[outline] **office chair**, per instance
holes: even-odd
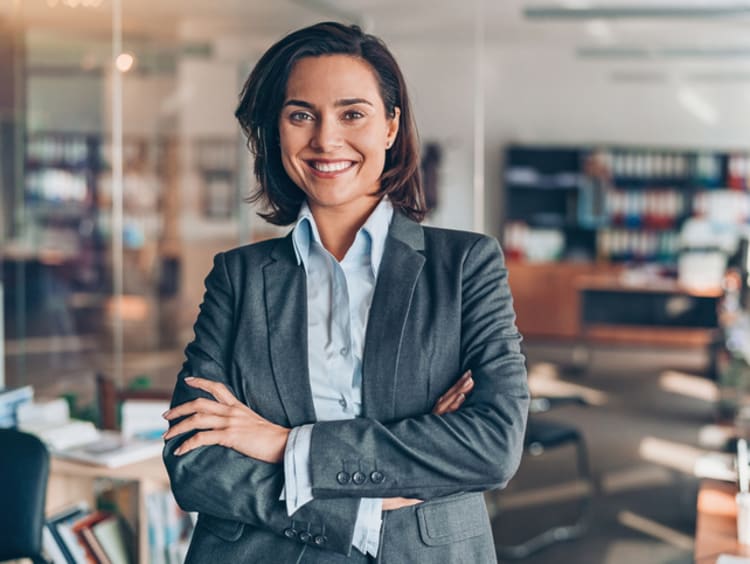
[[[48,564],[42,553],[42,531],[45,519],[45,501],[49,470],[49,454],[45,445],[35,436],[12,429],[0,429],[0,497],[2,501],[0,511],[0,561],[26,558],[31,559],[34,564]]]
[[[544,412],[554,407],[570,404],[588,405],[585,399],[579,396],[566,396],[562,397],[545,397],[532,399],[524,444],[524,453],[536,457],[543,455],[545,451],[567,445],[574,445],[576,454],[576,466],[579,479],[587,483],[586,491],[580,497],[578,505],[578,516],[573,523],[554,526],[543,531],[520,543],[511,545],[496,545],[497,556],[502,559],[522,559],[557,542],[573,540],[582,536],[588,529],[591,504],[595,490],[595,483],[591,475],[584,437],[576,427],[562,422],[537,418],[535,414]]]

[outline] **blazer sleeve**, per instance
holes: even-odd
[[[458,411],[442,415],[428,414],[386,423],[364,418],[345,421],[317,422],[312,429],[311,470],[313,494],[316,498],[348,496],[377,497],[405,496],[424,500],[460,492],[483,491],[504,486],[516,471],[521,458],[529,401],[524,358],[520,350],[521,338],[515,326],[515,317],[502,254],[496,240],[481,236],[466,252],[461,267],[461,312],[460,329],[462,370],[472,369],[475,388]],[[453,332],[452,321],[444,317],[445,329]],[[354,474],[348,474],[352,468],[359,468]]]
[[[311,500],[291,517],[287,516],[285,502],[278,499],[284,482],[283,465],[267,463],[250,458],[231,449],[216,445],[200,448],[181,456],[173,455],[174,451],[189,435],[181,435],[167,441],[164,450],[164,459],[176,500],[184,510],[200,512],[203,522],[210,522],[226,536],[238,538],[244,524],[265,528],[288,538],[296,538],[289,530],[306,530],[326,537],[325,546],[319,547],[348,555],[351,551],[353,532],[360,500],[356,496],[337,499]],[[233,336],[234,320],[232,289],[224,255],[219,253],[214,260],[214,267],[206,279],[206,290],[194,328],[195,338],[186,348],[186,360],[179,374],[171,403],[172,407],[200,397],[211,397],[204,392],[188,386],[184,381],[185,376],[198,376],[222,382],[233,391],[227,375],[228,357]]]

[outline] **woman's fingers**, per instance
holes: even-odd
[[[221,430],[227,428],[230,420],[226,417],[212,414],[198,413],[184,419],[170,428],[162,437],[166,440],[170,439],[181,434],[196,430]]]
[[[397,497],[395,498],[384,498],[382,501],[382,511],[390,511],[417,504],[422,503],[421,499]]]
[[[459,379],[437,402],[433,410],[434,414],[440,415],[454,411],[458,409],[465,399],[467,394],[474,388],[474,382],[470,371],[466,371]]]
[[[189,376],[184,379],[189,386],[204,390],[213,396],[218,401],[227,405],[233,405],[239,403],[236,398],[223,383],[210,380],[203,378]]]
[[[174,452],[175,455],[183,455],[201,446],[218,445],[222,445],[225,437],[225,434],[221,431],[208,430],[197,433],[182,443]]]
[[[205,398],[199,398],[182,404],[168,410],[161,416],[170,421],[177,418],[190,415],[196,413],[211,413],[221,415],[228,413],[229,408],[227,405]]]

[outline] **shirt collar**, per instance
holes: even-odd
[[[377,275],[384,251],[388,231],[394,212],[393,206],[388,199],[384,196],[369,216],[358,233],[363,233],[370,237],[370,259],[374,275]],[[302,264],[307,270],[307,263],[312,243],[316,242],[322,245],[317,226],[308,204],[305,200],[301,207],[292,235],[294,249],[298,265]]]

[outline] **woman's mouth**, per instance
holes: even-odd
[[[312,171],[316,176],[329,177],[334,177],[350,169],[355,165],[355,161],[346,160],[332,161],[310,160],[306,162]]]

